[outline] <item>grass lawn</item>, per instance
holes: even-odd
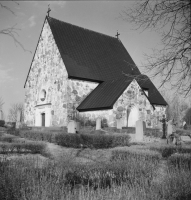
[[[175,146],[161,143],[157,140],[153,141],[146,137],[143,143],[135,143],[133,140],[131,146],[127,146],[104,149],[89,149],[91,148],[80,149],[63,147],[49,142],[44,142],[32,141],[14,136],[1,132],[0,137],[0,200],[23,200],[28,199],[33,200],[62,200],[101,200],[152,200],[156,199],[165,200],[176,200],[191,199],[191,144],[185,143],[180,147],[176,148]]]

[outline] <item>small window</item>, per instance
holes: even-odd
[[[144,90],[145,93],[148,97],[148,90]]]
[[[142,91],[141,94],[142,95],[146,94],[148,98],[148,89],[142,88],[143,89],[139,91]],[[143,93],[143,91],[144,91],[144,92]]]
[[[43,101],[46,99],[46,91],[43,89],[40,94],[40,100]]]

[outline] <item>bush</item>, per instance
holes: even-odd
[[[191,154],[189,153],[186,153],[182,154],[176,154],[172,155],[169,159],[168,157],[168,165],[173,165],[173,166],[178,168],[179,169],[185,168],[191,170]]]
[[[16,136],[7,135],[3,135],[0,137],[0,141],[5,142],[6,142],[10,143],[14,141],[15,137]]]
[[[69,147],[78,148],[82,147],[95,148],[97,149],[102,148],[110,148],[118,146],[128,146],[130,138],[129,135],[110,135],[92,134],[58,134],[55,136],[55,140],[57,144],[65,147]]]
[[[162,146],[158,147],[150,147],[150,150],[159,151],[157,152],[161,153],[162,157],[167,158],[171,156],[172,154],[177,153],[182,153],[180,154],[187,153],[191,153],[191,148],[185,147],[168,146],[167,146]]]
[[[20,133],[18,129],[9,128],[7,131],[7,133],[15,136],[20,136]]]
[[[12,129],[8,130],[8,133],[13,135],[18,136],[29,139],[30,140],[41,141],[45,141],[54,143],[55,141],[55,135],[58,133],[54,133],[46,131],[41,131],[25,130],[17,130]]]
[[[160,129],[148,128],[146,128],[145,132],[144,130],[144,135],[152,137],[161,138],[162,136],[162,131],[161,133]]]
[[[0,127],[4,127],[5,123],[5,121],[4,120],[0,120]]]
[[[56,134],[55,137],[55,142],[59,145],[66,147],[80,148],[83,143],[82,139],[80,134]]]
[[[173,154],[173,153],[177,152],[177,147],[173,146],[161,146],[159,147],[150,147],[150,150],[159,151],[157,152],[161,153],[162,157],[167,158]]]
[[[112,152],[111,160],[114,161],[126,161],[135,160],[150,161],[154,163],[158,163],[161,158],[161,155],[158,153],[153,151],[140,149],[139,150],[135,149],[130,149],[126,151],[121,150],[117,150],[113,151]]]
[[[37,143],[31,142],[28,142],[24,143],[6,143],[0,144],[0,152],[4,154],[9,153],[25,153],[40,154],[44,155],[45,153],[45,147],[46,147],[44,143],[41,142]]]
[[[191,136],[191,130],[177,129],[176,132],[178,134],[184,136]]]

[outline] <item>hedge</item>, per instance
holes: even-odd
[[[160,161],[161,157],[160,153],[153,151],[151,151],[147,149],[131,149],[127,150],[116,150],[112,151],[111,161],[129,161],[134,160],[141,161],[152,161],[152,163],[158,163]]]
[[[37,141],[45,141],[53,143],[55,143],[64,147],[83,148],[81,147],[86,148],[86,147],[91,148],[97,148],[95,149],[102,148],[110,148],[118,146],[127,146],[129,145],[130,137],[129,135],[119,134],[101,135],[103,134],[81,134],[61,133],[60,132],[56,133],[47,131],[43,131],[23,130],[17,130],[9,129],[8,133],[13,135]]]
[[[5,123],[5,121],[4,120],[0,120],[0,127],[4,127]]]
[[[179,168],[177,169],[181,169],[183,168],[191,170],[191,155],[190,153],[178,154],[179,153],[175,154],[168,158],[168,164],[169,166],[174,165],[172,166]]]
[[[25,138],[30,140],[39,141],[45,141],[53,143],[55,143],[55,135],[58,133],[54,133],[45,131],[41,131],[25,130],[17,130],[11,129],[7,131],[9,132],[8,133],[13,135]]]
[[[24,143],[6,143],[0,144],[0,153],[6,154],[9,153],[27,153],[40,154],[44,155],[45,153],[45,149],[46,145],[44,143],[40,142],[36,143],[38,142],[28,142]]]
[[[97,149],[102,148],[110,148],[118,146],[127,146],[129,145],[130,137],[129,135],[120,135],[114,134],[116,135],[110,134],[112,135],[91,134],[56,134],[55,136],[55,140],[57,144],[65,147],[82,148],[82,147],[95,148]]]

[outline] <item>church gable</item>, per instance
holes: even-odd
[[[153,114],[154,110],[154,108],[150,103],[148,100],[148,94],[146,90],[144,93],[144,91],[139,85],[135,79],[134,79],[125,90],[118,99],[115,103],[113,107],[113,110],[116,115],[117,120],[118,119],[123,118],[123,126],[135,126],[135,122],[139,119],[141,119],[144,121],[148,122],[149,125],[150,121],[150,114]],[[129,119],[131,111],[135,113],[133,115],[134,120]]]
[[[51,107],[55,115],[52,116],[52,120],[54,124],[61,123],[61,116],[66,122],[66,116],[62,116],[67,110],[62,106],[63,102],[67,100],[65,95],[67,88],[67,82],[68,74],[65,67],[56,44],[48,23],[46,19],[45,21],[34,56],[25,85],[26,90],[25,97],[25,118],[29,125],[34,125],[35,121],[35,107],[39,105],[46,104],[51,104]],[[43,95],[47,96],[43,101],[40,99],[43,99]]]

